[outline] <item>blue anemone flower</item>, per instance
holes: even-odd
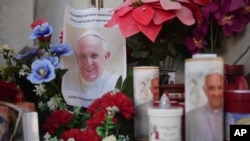
[[[47,23],[43,23],[43,24],[35,26],[33,30],[33,31],[29,37],[29,39],[36,39],[40,37],[47,37],[51,35],[52,35],[53,30],[52,26]]]
[[[56,54],[57,55],[68,56],[72,54],[73,52],[70,47],[70,45],[66,43],[61,43],[63,44],[59,44],[51,45],[50,49],[51,47],[51,52]]]
[[[38,48],[37,47],[33,47],[25,46],[22,50],[15,55],[14,58],[18,60],[23,59],[25,59],[33,57],[38,53]]]
[[[59,58],[56,56],[52,56],[54,57],[49,57],[43,58],[49,60],[54,67],[57,68],[61,68],[61,63],[59,62]]]
[[[49,60],[45,59],[40,59],[35,61],[34,61],[31,66],[32,71],[27,77],[27,79],[31,81],[31,83],[36,84],[40,84],[44,82],[48,82],[54,79],[55,77],[54,67]]]

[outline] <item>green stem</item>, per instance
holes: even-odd
[[[55,87],[59,94],[61,94],[61,91],[54,82],[55,81],[51,81],[51,84]]]
[[[168,70],[170,67],[171,65],[172,67],[171,62],[171,57],[168,56],[167,67]],[[172,50],[172,45],[173,47],[172,43],[168,43],[168,51],[171,52]],[[169,54],[171,54],[170,52]]]
[[[47,42],[44,38],[44,41],[39,41],[40,48],[47,50],[45,51],[49,53],[51,53],[49,51],[49,46],[50,42]],[[50,55],[52,54],[48,54]]]
[[[214,40],[213,29],[213,20],[211,17],[210,21],[211,25],[210,31],[211,35],[210,42],[211,48],[211,52],[209,53],[213,53],[214,51],[214,45],[213,38]]]
[[[10,59],[8,58],[6,61],[7,66],[11,66],[12,64]]]
[[[213,20],[211,16],[210,19],[211,29],[210,27],[211,37],[210,42],[211,48],[211,52],[209,53],[213,53],[214,52],[213,48],[214,50],[213,38],[214,40],[213,33]],[[213,0],[210,0],[210,4],[212,1]]]

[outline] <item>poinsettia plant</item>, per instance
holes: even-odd
[[[175,62],[180,59],[184,59],[186,55],[189,55],[184,45],[184,37],[190,34],[193,26],[201,16],[201,12],[198,10],[199,8],[196,4],[191,1],[187,0],[178,0],[174,1],[168,0],[125,0],[122,4],[113,10],[113,15],[111,19],[105,26],[108,27],[112,27],[118,25],[122,34],[127,40],[128,51],[131,52],[129,59],[133,61],[138,61],[138,65],[159,65],[159,62],[165,60],[167,56],[171,60],[166,67],[171,69],[175,67]]]
[[[46,120],[44,127],[45,131],[48,133],[44,136],[45,140],[53,140],[62,139],[66,141],[70,139],[76,141],[100,141],[103,139],[109,138],[113,136],[117,140],[125,141],[129,140],[129,136],[122,134],[120,128],[122,128],[122,124],[125,124],[124,120],[129,120],[133,119],[134,108],[133,103],[130,97],[123,93],[118,90],[114,90],[105,94],[101,97],[95,100],[88,108],[85,112],[81,111],[78,109],[74,110],[74,112],[66,110],[54,110],[51,114]]]
[[[161,66],[168,69],[176,69],[175,65],[181,62],[185,59],[196,53],[205,53],[203,52],[215,53],[216,49],[222,47],[221,45],[223,38],[229,37],[245,29],[245,27],[249,22],[250,11],[249,8],[250,3],[249,0],[173,0],[125,0],[122,4],[112,10],[113,14],[112,19],[104,26],[111,27],[118,25],[123,36],[127,39],[128,61],[134,62],[138,62],[137,65],[159,65],[159,62],[165,60],[165,66]]]

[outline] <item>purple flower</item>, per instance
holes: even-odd
[[[220,11],[220,5],[218,1],[214,1],[212,2],[205,7],[204,6],[203,14],[205,22],[209,22],[210,18],[212,17],[216,17],[216,19],[220,19],[221,18]]]
[[[223,31],[224,35],[228,37],[236,33],[240,32],[244,29],[245,25],[244,22],[241,21],[239,17],[236,13],[225,13],[222,18],[219,22],[219,24],[223,26]]]
[[[53,30],[52,26],[47,23],[43,23],[41,24],[40,24],[34,27],[33,31],[29,37],[29,39],[45,39],[46,37],[49,38],[50,38],[50,37],[52,34]]]
[[[244,6],[240,12],[240,15],[241,21],[245,23],[246,25],[250,20],[250,0],[244,0]]]
[[[221,0],[220,5],[221,3],[221,8],[225,14],[225,12],[228,12],[236,11],[242,8],[242,3],[243,5],[244,0]]]
[[[57,55],[68,56],[72,54],[73,52],[70,47],[70,45],[66,43],[61,43],[63,44],[58,44],[52,45],[50,46],[51,50],[51,52],[56,54]]]
[[[207,41],[205,39],[205,34],[200,31],[201,30],[196,29],[193,31],[193,35],[185,38],[185,42],[189,50],[192,54],[200,53],[201,51],[204,47],[205,46],[207,45]]]
[[[35,61],[34,61],[31,66],[32,71],[27,77],[27,79],[31,81],[31,83],[36,84],[40,84],[44,82],[48,82],[54,79],[55,77],[54,67],[49,60],[45,59],[40,59]]]
[[[14,58],[18,60],[23,59],[27,59],[35,56],[35,54],[36,56],[38,52],[38,48],[37,47],[33,47],[25,46],[22,50],[15,55]]]
[[[234,34],[243,30],[245,25],[244,24],[240,19],[238,14],[241,9],[243,1],[244,0],[223,0],[219,1],[214,1],[207,6],[204,10],[204,20],[207,22],[209,22],[211,18],[214,18],[218,24],[218,25],[222,26],[223,31],[224,35],[228,37]]]

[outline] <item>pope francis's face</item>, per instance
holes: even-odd
[[[159,86],[159,78],[154,78],[151,80],[151,84],[150,88],[151,92],[153,95],[153,100],[155,101],[159,100],[159,93],[160,95]]]
[[[224,77],[220,74],[211,74],[207,76],[206,75],[205,81],[204,90],[207,97],[208,98],[208,102],[211,108],[214,109],[218,109],[222,107],[223,102],[224,86]]]
[[[77,43],[78,45],[76,49],[77,62],[79,67],[80,73],[82,78],[89,82],[93,82],[94,81],[101,76],[105,65],[107,64],[107,61],[110,55],[111,54],[107,51],[107,47],[105,45],[104,41],[96,36],[92,35],[88,35],[80,39]]]

